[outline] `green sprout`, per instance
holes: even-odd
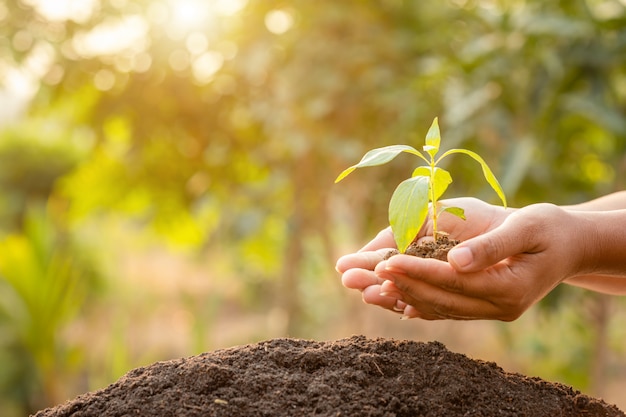
[[[438,231],[437,224],[439,217],[443,212],[447,212],[465,220],[464,209],[457,207],[447,207],[440,204],[439,200],[452,181],[450,173],[438,166],[444,158],[450,155],[459,153],[468,155],[478,162],[481,166],[485,179],[497,194],[506,208],[506,199],[501,187],[491,170],[482,158],[474,152],[466,149],[451,149],[436,157],[439,151],[441,138],[438,121],[436,117],[426,135],[423,151],[426,155],[412,147],[407,145],[395,145],[374,149],[366,153],[359,163],[346,169],[336,178],[335,183],[339,182],[357,168],[382,165],[392,160],[403,151],[418,156],[429,165],[416,167],[411,178],[400,183],[392,195],[389,207],[389,222],[393,232],[398,250],[404,254],[423,226],[429,214],[429,207],[432,206],[431,216],[433,231],[433,237],[436,241],[442,233]]]

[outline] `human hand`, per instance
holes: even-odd
[[[418,317],[429,320],[440,319],[496,319],[506,321],[514,320],[564,280],[584,272],[585,244],[578,244],[592,227],[586,216],[548,204],[537,204],[520,209],[508,214],[497,226],[463,242],[449,252],[448,263],[430,259],[422,259],[406,255],[397,255],[386,261],[377,263],[371,276],[380,281],[379,296],[399,300],[412,307],[404,311],[405,318]],[[360,282],[365,282],[365,275],[347,270],[344,274],[344,280],[353,283],[360,277]],[[468,222],[476,221],[468,216]]]
[[[401,298],[392,294],[386,279],[379,276],[374,272],[377,265],[382,262],[385,255],[391,248],[396,248],[391,228],[387,228],[380,232],[375,238],[356,253],[350,254],[342,257],[338,260],[336,268],[342,275],[342,282],[345,287],[362,291],[363,302],[380,306],[391,311],[402,313],[404,317],[416,317],[420,314],[411,305],[407,305]],[[469,239],[491,230],[501,224],[508,215],[515,210],[488,204],[475,198],[460,198],[441,201],[442,205],[460,207],[465,210],[466,221],[444,212],[439,219],[439,229],[449,233],[452,238],[463,240]],[[432,223],[428,220],[418,235],[419,239],[428,239],[432,232]],[[389,295],[381,295],[384,286]],[[398,255],[393,258],[402,257],[407,255]]]

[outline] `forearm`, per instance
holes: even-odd
[[[626,209],[620,210],[596,211],[581,211],[575,213],[576,227],[582,228],[577,241],[571,243],[578,253],[576,260],[578,270],[580,273],[573,277],[565,280],[566,283],[602,292],[614,294],[626,294]]]
[[[562,206],[563,209],[578,211],[602,211],[626,209],[626,191],[620,191],[600,197],[599,198],[575,205]]]
[[[574,286],[602,293],[614,295],[626,295],[626,277],[622,276],[602,275],[586,275],[582,276],[578,276],[564,280],[564,283]]]
[[[583,255],[584,268],[588,273],[595,274],[622,275],[626,277],[626,209],[621,210],[580,212],[580,220],[586,229],[585,234],[580,239],[585,248]]]

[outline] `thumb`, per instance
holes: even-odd
[[[514,255],[528,251],[528,246],[529,240],[521,235],[519,228],[516,228],[514,222],[509,223],[505,222],[499,227],[491,231],[463,242],[450,250],[447,258],[449,263],[459,272],[477,272],[497,263],[502,260]]]

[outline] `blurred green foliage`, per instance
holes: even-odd
[[[152,233],[200,255],[220,254],[212,259],[213,283],[229,295],[222,301],[216,296],[196,314],[209,322],[226,299],[244,310],[277,312],[281,326],[275,335],[320,337],[324,323],[334,319],[326,305],[333,294],[332,263],[345,247],[356,248],[386,224],[387,203],[395,185],[411,171],[409,159],[343,185],[341,192],[332,186],[334,177],[367,149],[395,143],[419,144],[433,116],[440,115],[448,147],[465,147],[482,155],[495,172],[513,206],[540,201],[575,203],[624,187],[626,164],[626,6],[619,0],[519,0],[377,1],[233,0],[85,1],[65,15],[50,1],[5,0],[0,3],[0,67],[3,107],[0,137],[0,234],[4,247],[0,264],[3,311],[0,321],[2,353],[13,365],[0,371],[0,388],[16,387],[12,393],[3,394],[19,413],[64,399],[47,386],[52,372],[60,379],[76,377],[63,369],[79,346],[67,346],[58,335],[80,313],[88,317],[95,275],[119,273],[83,256],[80,236],[92,235],[101,252],[114,251],[104,237],[111,217],[131,226],[132,233]],[[457,174],[448,195],[473,195],[491,200],[492,194],[474,174],[473,162],[452,158]],[[111,355],[111,363],[124,362],[125,353]],[[119,349],[123,341],[115,336],[110,350]],[[196,320],[195,335],[205,334]]]
[[[98,287],[98,276],[93,259],[86,258],[86,248],[77,248],[65,234],[57,228],[45,212],[31,207],[25,215],[23,229],[20,234],[9,234],[0,241],[0,323],[1,345],[0,356],[4,365],[0,373],[0,391],[7,404],[27,404],[31,411],[47,405],[49,400],[58,398],[58,375],[71,375],[75,370],[79,352],[59,337],[64,325],[74,318],[95,294]]]

